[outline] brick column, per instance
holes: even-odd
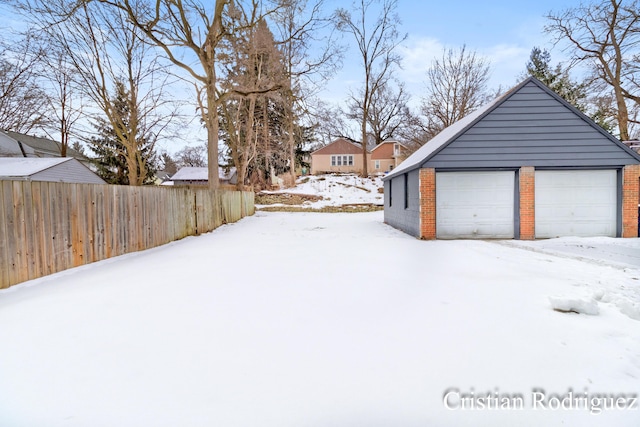
[[[535,168],[530,166],[525,167],[521,167],[519,173],[519,190],[520,198],[519,202],[520,224],[520,240],[531,240],[535,239]]]
[[[420,214],[420,239],[432,240],[436,238],[436,194],[435,169],[431,168],[423,168],[419,170]]]
[[[638,205],[640,201],[640,165],[628,165],[623,168],[622,191],[622,237],[630,237],[628,238],[638,237]]]

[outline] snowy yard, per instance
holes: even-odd
[[[123,426],[351,427],[356,426],[639,426],[640,410],[633,399],[640,391],[640,267],[624,266],[613,260],[598,262],[568,254],[560,256],[484,241],[419,241],[382,224],[382,212],[352,214],[260,213],[207,234],[36,280],[0,292],[0,425],[4,427]],[[596,305],[598,315],[563,313],[551,310],[550,297]],[[582,239],[585,246],[630,246],[640,254],[638,240]],[[495,409],[492,398],[511,408]],[[599,400],[599,394],[614,395],[615,399]]]

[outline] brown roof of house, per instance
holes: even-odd
[[[394,143],[387,143],[383,142],[374,148],[372,151],[371,159],[373,160],[388,159],[392,159],[394,152]]]
[[[392,159],[394,158],[394,149],[395,143],[399,145],[401,151],[404,147],[402,144],[396,141],[384,141],[375,147],[371,152],[371,160]]]
[[[362,153],[362,146],[356,143],[350,141],[344,138],[339,138],[333,142],[313,152],[312,155],[323,155],[346,154],[358,154]]]

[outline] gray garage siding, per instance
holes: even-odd
[[[488,114],[424,163],[421,167],[446,168],[507,168],[524,166],[547,167],[595,167],[618,166],[637,163],[636,160],[577,114],[533,82],[529,82]]]
[[[384,221],[393,227],[401,230],[408,234],[415,236],[419,236],[420,232],[419,227],[419,170],[414,170],[406,174],[401,174],[390,180],[385,181],[384,186]],[[408,208],[405,207],[404,181],[406,176],[408,179]],[[391,195],[391,204],[389,199]]]

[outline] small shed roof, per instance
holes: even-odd
[[[105,184],[105,181],[76,159],[71,157],[47,157],[43,158],[33,157],[26,158],[22,157],[8,157],[4,158],[0,158],[0,179],[15,180],[47,181],[56,182],[79,183]]]
[[[208,167],[184,167],[179,170],[171,177],[171,181],[208,181]],[[232,167],[227,170],[225,168],[219,167],[219,179],[224,180],[230,180],[236,172],[236,168]]]
[[[0,158],[0,176],[7,177],[27,177],[44,170],[71,160],[71,158],[31,158],[11,157],[9,158]]]

